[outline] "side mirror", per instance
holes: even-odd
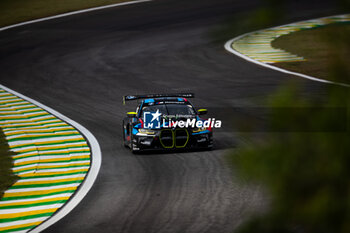
[[[135,112],[127,112],[127,116],[130,118],[135,118],[137,115],[137,113]]]
[[[203,115],[207,114],[208,110],[206,109],[199,109],[198,112],[199,115]]]

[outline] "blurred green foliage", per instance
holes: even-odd
[[[238,232],[244,233],[257,232],[261,233],[268,232],[302,232],[319,233],[340,232],[345,233],[350,232],[350,136],[349,130],[330,132],[277,132],[283,124],[288,123],[288,128],[299,128],[299,118],[284,120],[285,115],[278,115],[278,110],[271,122],[271,129],[275,133],[269,133],[264,141],[241,149],[230,156],[231,162],[235,167],[238,175],[245,180],[261,183],[266,186],[272,198],[271,207],[265,215],[257,216],[244,225]],[[277,109],[281,106],[303,106],[312,104],[311,102],[296,95],[295,87],[283,89],[272,98],[272,105]],[[332,108],[325,108],[320,112],[310,112],[309,121],[302,121],[323,129],[324,125],[338,127],[339,122],[334,122],[334,114],[331,112]],[[328,91],[329,98],[324,102],[324,106],[345,106],[350,107],[350,99],[349,90],[338,87],[330,87]],[[342,124],[349,126],[350,120],[348,113],[347,118]]]
[[[334,85],[324,85],[324,98],[315,100],[300,96],[300,86],[288,84],[268,100],[269,105],[274,112],[270,121],[270,133],[266,133],[265,138],[247,146],[243,146],[229,156],[230,162],[235,169],[235,174],[243,180],[261,184],[265,187],[271,199],[269,207],[264,213],[253,216],[238,229],[237,233],[350,233],[350,133],[349,129],[350,117],[350,89]],[[329,75],[331,80],[350,79],[348,58],[342,56],[342,50],[350,50],[349,34],[328,40],[339,55],[332,58],[329,65],[330,69]],[[311,108],[315,106],[320,107],[320,111],[307,111],[307,118],[302,121],[304,125],[300,128],[301,120],[293,114],[289,115],[284,111],[277,111],[281,107],[296,107]],[[334,107],[342,107],[345,111],[343,121],[339,122],[333,113]],[[303,131],[302,128],[322,129],[327,128],[339,129],[339,124],[344,126],[343,130],[325,131]],[[284,128],[297,129],[293,132],[280,130]],[[342,5],[349,1],[341,1]]]

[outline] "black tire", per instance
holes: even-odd
[[[133,147],[133,137],[131,125],[129,125],[130,129],[129,128],[130,134],[130,146],[129,147],[132,153],[135,154],[138,152],[134,150]]]

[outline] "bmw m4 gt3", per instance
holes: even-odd
[[[209,122],[200,117],[208,112],[206,109],[202,109],[196,110],[187,98],[193,98],[195,94],[189,93],[181,93],[179,94],[162,94],[140,95],[131,95],[123,97],[123,104],[127,101],[138,100],[138,104],[135,112],[128,112],[126,117],[123,121],[123,142],[124,146],[129,147],[132,152],[151,150],[165,150],[188,149],[211,149],[213,145],[213,135],[212,130],[214,122]]]

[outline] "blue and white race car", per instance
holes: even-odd
[[[129,147],[132,152],[151,150],[165,150],[188,149],[211,149],[213,146],[213,138],[212,127],[203,125],[204,120],[200,117],[208,112],[206,109],[202,109],[196,110],[187,98],[193,98],[195,94],[189,93],[180,93],[178,94],[159,94],[123,96],[123,104],[126,101],[139,100],[137,107],[135,112],[128,112],[126,117],[123,121],[123,142],[124,146]]]

